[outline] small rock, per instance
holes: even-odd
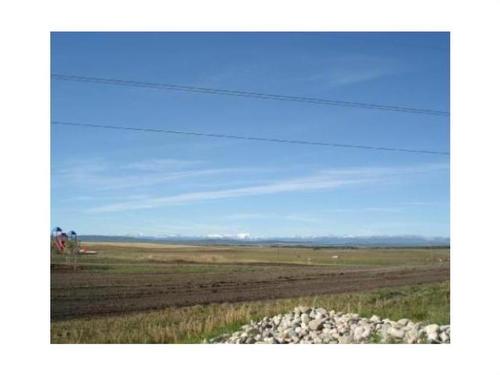
[[[344,334],[349,331],[349,329],[346,324],[341,324],[337,325],[337,330],[340,334]]]
[[[412,329],[405,334],[405,341],[410,344],[413,344],[417,342],[418,338],[418,331],[414,329]]]
[[[387,332],[389,335],[395,338],[401,339],[404,337],[405,333],[403,330],[392,327],[390,327]]]
[[[354,329],[354,341],[362,341],[362,340],[367,338],[371,333],[371,330],[369,326],[359,326]]]
[[[264,340],[264,342],[270,344],[274,344],[278,342],[273,338],[275,337],[267,337],[269,338],[264,338],[263,342]]]
[[[398,324],[402,326],[406,326],[409,322],[409,319],[401,319],[397,321]]]
[[[427,336],[427,341],[432,343],[434,342],[438,342],[438,333],[435,331],[430,333]]]
[[[320,319],[315,319],[309,322],[308,325],[311,330],[315,331],[321,328],[322,328],[323,322],[324,324],[324,319],[318,318]]]
[[[442,332],[439,336],[439,337],[443,343],[448,343],[449,341],[449,337],[447,333],[446,332]]]
[[[259,333],[259,330],[257,328],[253,327],[251,328],[250,328],[246,331],[248,335],[255,335]]]
[[[338,339],[340,336],[338,330],[337,332],[337,328],[336,330],[335,328],[331,330],[330,333],[333,338]]]
[[[317,308],[316,311],[317,314],[326,315],[328,315],[328,313],[326,309],[322,308]]]
[[[425,331],[427,334],[428,335],[432,333],[435,333],[439,332],[439,326],[436,324],[430,324],[432,325],[428,325],[425,327]]]
[[[271,331],[266,329],[266,330],[262,332],[262,337],[267,338],[271,337],[272,335]]]
[[[305,313],[304,312],[301,316],[301,320],[304,324],[308,324],[310,320],[309,316]]]
[[[298,312],[302,313],[303,314],[309,314],[311,310],[311,308],[304,306],[299,306],[298,308]]]

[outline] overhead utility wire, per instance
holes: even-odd
[[[383,147],[349,144],[329,143],[300,140],[296,140],[273,138],[240,136],[224,134],[205,133],[197,132],[172,130],[153,128],[142,128],[121,126],[103,125],[76,122],[56,121],[50,122],[55,125],[74,127],[97,128],[118,130],[142,132],[147,132],[173,134],[209,137],[235,139],[249,141],[256,141],[282,143],[316,146],[321,146],[345,148],[358,149],[363,149],[375,151],[382,151],[401,152],[444,155],[451,155],[447,152],[442,151],[422,150],[401,148]]]
[[[73,75],[59,74],[55,73],[50,76],[57,80],[110,85],[132,87],[148,88],[164,90],[171,90],[195,93],[244,97],[272,100],[297,102],[301,103],[327,105],[389,111],[439,116],[449,116],[449,112],[429,109],[398,106],[383,105],[367,103],[317,98],[260,93],[248,91],[231,90],[210,88],[163,83],[158,83],[126,80]]]

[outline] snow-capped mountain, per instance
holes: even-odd
[[[168,235],[156,236],[146,236],[142,235],[130,236],[118,236],[84,235],[80,236],[83,241],[90,241],[123,242],[127,241],[134,242],[186,243],[255,244],[277,245],[326,246],[350,246],[359,247],[382,246],[450,246],[450,239],[447,237],[429,237],[414,235],[382,236],[337,236],[333,235],[319,236],[268,237],[254,237],[247,233],[236,233],[234,234],[212,234],[201,236]]]

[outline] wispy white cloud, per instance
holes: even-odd
[[[118,175],[108,175],[104,173],[100,173],[96,174],[88,171],[77,170],[67,173],[63,177],[80,186],[85,186],[90,187],[96,190],[107,190],[128,189],[138,187],[142,187],[154,185],[170,181],[228,173],[237,171],[239,169],[223,168],[217,169],[208,169],[181,171],[166,173],[146,173]]]
[[[401,73],[407,69],[402,66],[400,61],[390,58],[370,55],[354,54],[352,55],[344,55],[329,59],[322,63],[319,73],[312,75],[308,78],[311,81],[319,81],[330,86],[339,86],[365,82],[392,75]]]
[[[326,173],[333,176],[360,176],[369,177],[382,176],[386,177],[406,175],[427,174],[433,172],[441,172],[449,169],[449,163],[445,162],[435,162],[433,163],[427,163],[403,166],[383,167],[358,167],[348,168],[332,169],[324,171]]]
[[[397,213],[402,212],[404,211],[400,208],[388,207],[360,207],[356,208],[340,208],[331,210],[332,213],[374,213],[378,212],[385,213]]]
[[[202,163],[198,161],[187,161],[172,159],[159,159],[143,160],[126,164],[117,165],[98,159],[94,159],[86,161],[73,161],[66,163],[63,167],[53,169],[53,182],[56,187],[58,184],[71,185],[98,191],[129,189],[156,185],[171,181],[183,180],[207,176],[212,176],[224,174],[246,172],[241,168],[201,168],[195,169],[189,168]]]
[[[318,190],[329,189],[357,181],[345,179],[343,180],[324,175],[320,175],[307,178],[284,180],[266,184],[240,188],[197,192],[179,194],[138,201],[133,201],[107,205],[90,209],[89,212],[111,212],[138,209],[153,208],[161,206],[191,203],[201,201],[250,196],[280,193],[286,192]]]
[[[149,209],[163,206],[185,204],[203,201],[250,196],[264,195],[282,193],[327,190],[334,189],[342,186],[379,181],[401,175],[433,171],[448,168],[448,164],[430,164],[402,167],[353,168],[346,169],[324,170],[307,177],[280,180],[263,184],[238,188],[193,192],[158,197],[141,200],[128,201],[91,208],[89,212],[97,213],[104,212],[112,212],[141,209]]]
[[[127,170],[144,171],[152,171],[154,172],[175,170],[188,167],[198,166],[204,162],[196,160],[183,160],[167,158],[152,158],[154,159],[144,160],[138,161],[126,164],[122,168]]]

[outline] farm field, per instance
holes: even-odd
[[[387,313],[399,315],[412,314],[421,320],[427,318],[433,300],[439,310],[439,320],[449,320],[449,302],[443,303],[442,295],[449,295],[449,248],[409,249],[366,249],[229,246],[201,246],[125,243],[86,243],[88,250],[96,250],[99,254],[79,256],[76,271],[63,256],[53,255],[51,261],[51,342],[193,342],[219,329],[239,323],[245,318],[259,316],[258,311],[271,313],[300,302],[316,303],[321,301],[332,306],[344,306],[354,311],[378,309],[401,298],[403,309],[396,312],[388,309]],[[162,334],[146,334],[148,322],[171,322],[181,319],[185,323],[177,323],[177,332],[171,327]],[[142,326],[144,332],[132,329],[130,336],[121,331],[134,324]],[[115,327],[114,331],[108,331],[103,327]],[[186,324],[192,328],[181,329]],[[415,309],[414,301],[419,307]]]

